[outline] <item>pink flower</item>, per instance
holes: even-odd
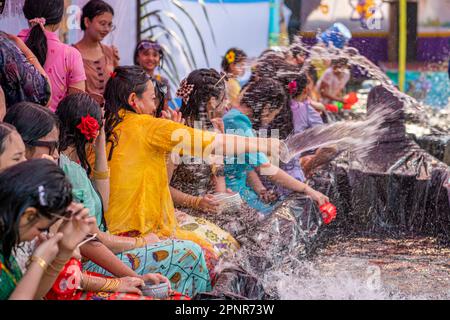
[[[296,93],[297,89],[297,83],[294,79],[294,81],[292,81],[288,84],[288,88],[290,95],[292,95]]]

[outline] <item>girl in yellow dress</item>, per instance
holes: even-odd
[[[204,247],[206,256],[218,257],[225,249],[232,250],[237,248],[237,243],[233,238],[217,227],[216,231],[221,233],[219,247],[215,237],[196,233],[188,228],[179,226],[169,188],[169,182],[166,162],[168,155],[172,152],[199,157],[208,157],[212,152],[230,155],[254,152],[279,153],[280,141],[276,139],[263,139],[224,135],[191,128],[171,120],[156,118],[155,95],[154,86],[150,78],[141,67],[117,67],[107,85],[105,93],[106,105],[106,133],[108,145],[109,166],[111,171],[110,180],[111,185],[109,207],[105,214],[106,223],[111,234],[125,234],[130,236],[145,235],[151,232],[163,238],[170,237],[193,241]],[[180,113],[172,112],[170,117],[181,119]],[[235,148],[225,147],[234,142]],[[210,224],[206,221],[196,221],[205,224]]]

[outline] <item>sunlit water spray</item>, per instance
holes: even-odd
[[[284,141],[288,151],[281,155],[281,160],[286,163],[296,156],[312,150],[325,147],[332,147],[336,148],[338,152],[344,152],[348,151],[353,153],[357,158],[362,159],[370,152],[375,145],[378,137],[384,133],[383,124],[388,113],[383,111],[372,115],[365,120],[361,121],[344,121],[335,123],[316,126],[301,133],[292,135]]]

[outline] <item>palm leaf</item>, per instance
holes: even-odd
[[[185,42],[194,65],[195,69],[197,69],[197,65],[195,60],[192,48],[188,39],[185,32],[180,23],[176,17],[172,12],[164,11],[163,10],[163,14],[173,21],[178,28]]]
[[[176,33],[171,30],[167,29],[164,25],[158,24],[157,25],[153,25],[149,27],[142,31],[144,33],[157,28],[161,29],[164,33],[171,36],[180,47],[182,52],[186,59],[191,69],[194,69],[192,64],[186,51],[183,45],[181,40]]]
[[[217,46],[217,45],[214,33],[209,17],[206,6],[204,0],[198,0],[198,2],[202,8],[204,14],[210,30],[213,41],[215,46]]]
[[[201,34],[200,30],[192,17],[186,10],[182,4],[177,0],[170,0],[172,4],[174,4],[179,10],[183,12],[190,21],[194,27],[195,30],[199,38],[201,43],[202,49],[206,62],[208,66],[210,65],[208,57],[204,40]]]

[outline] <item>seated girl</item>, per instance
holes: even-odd
[[[292,177],[284,171],[273,166],[264,153],[251,153],[242,158],[234,158],[225,160],[225,174],[227,187],[241,195],[248,205],[264,215],[272,213],[274,199],[261,182],[256,171],[265,171],[268,179],[274,184],[299,193],[304,193],[312,198],[320,206],[328,201],[327,197]],[[253,129],[257,130],[268,127],[286,103],[286,96],[283,86],[275,80],[264,78],[259,78],[248,85],[242,92],[240,103],[226,114],[223,119],[225,129],[227,133],[233,133],[254,138]]]
[[[228,75],[228,79],[226,82],[228,99],[233,107],[235,105],[239,102],[239,95],[241,90],[241,86],[237,78],[243,77],[245,73],[245,66],[247,59],[247,55],[243,50],[236,48],[230,48],[226,53],[222,60],[222,70]]]
[[[302,73],[294,80],[289,84],[288,89],[291,100],[290,101],[290,105],[293,117],[294,133],[299,133],[324,123],[319,112],[314,108],[312,99],[310,97],[311,80],[308,76]],[[294,168],[286,171],[293,176],[303,182],[313,173],[315,169],[332,160],[336,153],[336,149],[329,147],[325,148],[319,148],[314,155],[308,155],[301,158],[297,156]],[[299,160],[301,163],[301,169],[300,167]]]
[[[196,129],[168,120],[154,117],[156,111],[154,87],[148,74],[140,67],[120,67],[115,69],[115,76],[108,82],[105,94],[106,104],[106,135],[109,152],[109,164],[111,171],[111,191],[109,207],[105,214],[106,222],[111,234],[146,235],[153,232],[159,237],[174,237],[178,239],[192,240],[203,247],[208,255],[216,258],[225,251],[236,249],[236,243],[230,236],[218,244],[216,234],[198,234],[186,227],[181,228],[177,221],[169,187],[169,181],[166,160],[171,152],[200,157],[209,157],[211,153],[226,153],[230,155],[252,152],[279,152],[280,141],[276,139],[268,139],[246,138],[213,133]],[[236,141],[236,148],[226,148],[232,141]]]
[[[139,286],[145,281],[158,283],[162,281],[169,282],[168,278],[152,273],[160,270],[153,270],[150,264],[141,263],[137,252],[133,252],[132,249],[144,247],[149,243],[154,243],[154,238],[149,237],[145,239],[115,239],[100,231],[95,224],[91,227],[91,233],[96,234],[101,242],[88,242],[80,248],[82,255],[93,259],[102,269],[96,265],[97,271],[105,269],[119,278],[118,286],[106,289],[115,291],[136,293],[140,292]],[[59,159],[59,152],[52,149],[53,145],[59,145],[59,130],[57,117],[49,110],[37,105],[29,103],[24,103],[13,106],[7,113],[5,120],[15,125],[25,139],[27,158],[34,158],[47,157],[51,159],[58,158],[67,170],[67,156],[62,155],[63,158]],[[74,194],[76,201],[86,201],[86,205],[89,209],[98,210],[98,202],[89,198],[94,189],[80,190],[75,185]],[[86,281],[86,287],[82,287],[87,291],[94,291],[103,287],[106,277],[92,277],[90,273],[81,274],[81,280]],[[80,292],[73,291],[52,295],[51,299],[81,299]],[[153,255],[153,260],[164,255],[164,249],[171,249],[171,245],[157,246],[151,247],[157,253]],[[129,250],[130,256],[124,254],[123,261],[129,256],[128,263],[123,262],[108,249],[107,244],[117,253]],[[195,272],[186,267],[191,273],[186,272],[183,277],[194,284]],[[80,265],[77,258],[69,263],[76,269]],[[83,174],[87,177],[85,171],[77,170],[75,178]],[[201,254],[201,250],[189,247],[193,253]],[[161,270],[168,266],[168,262],[164,261],[161,265]],[[203,280],[197,281],[202,291],[202,284]],[[93,299],[92,293],[84,298]],[[190,286],[186,285],[185,291],[190,291]],[[70,179],[79,183],[72,175]],[[88,97],[91,104],[96,103]],[[140,274],[133,270],[139,268]],[[209,284],[207,280],[203,287]],[[110,297],[116,299],[118,295]],[[64,281],[65,276],[59,280]],[[57,136],[52,136],[55,131]],[[165,260],[160,258],[159,262]],[[97,114],[101,114],[99,109]]]
[[[192,158],[187,156],[177,160],[178,164],[175,168],[171,179],[171,194],[176,207],[196,217],[200,217],[217,222],[223,227],[230,231],[223,223],[224,219],[222,215],[217,219],[218,204],[214,199],[214,193],[227,193],[223,168],[223,162],[215,163],[213,158],[209,159]],[[183,82],[177,93],[183,101],[180,111],[187,125],[191,127],[200,127],[204,129],[213,129],[213,122],[217,124],[217,115],[222,113],[227,103],[225,86],[226,82],[225,78],[213,69],[201,69],[191,72]],[[203,229],[205,233],[215,234],[219,240],[221,232],[215,228],[211,231],[211,225],[202,224],[203,220],[196,219],[191,216],[178,214],[178,220],[181,226],[186,226],[195,231]]]
[[[95,220],[88,217],[88,211],[79,205],[71,205],[72,199],[71,187],[63,172],[55,164],[48,160],[34,160],[22,162],[0,172],[0,229],[1,238],[0,243],[0,300],[28,300],[41,299],[49,291],[63,267],[73,254],[76,247],[88,233]],[[13,255],[17,247],[21,242],[34,240],[38,236],[41,242],[34,251],[29,263],[27,273],[22,273]],[[61,224],[54,235],[45,233],[54,223],[61,219],[69,220]]]
[[[170,279],[172,288],[189,296],[193,296],[199,292],[210,291],[211,285],[208,270],[201,248],[193,242],[180,240],[176,241],[170,240],[162,241],[155,235],[150,233],[146,237],[131,238],[115,236],[100,231],[99,227],[105,229],[103,212],[107,207],[109,200],[109,170],[107,165],[105,135],[101,108],[89,95],[81,93],[69,96],[60,103],[57,115],[60,120],[60,165],[67,175],[73,186],[75,200],[84,204],[96,218],[98,227],[92,232],[98,234],[98,239],[109,249],[117,255],[120,260],[138,274],[143,275],[150,272],[160,272]],[[86,270],[108,275],[112,274],[94,263],[99,263],[98,251],[91,247],[99,244],[92,243],[81,251],[94,262],[89,262],[84,265]],[[94,145],[96,155],[94,168],[87,162],[86,151],[88,145]],[[89,173],[93,173],[93,181],[89,179]],[[101,263],[109,269],[107,262]]]
[[[21,162],[26,161],[25,154],[25,147],[20,134],[16,131],[15,127],[9,124],[0,122],[0,172],[12,166]]]

